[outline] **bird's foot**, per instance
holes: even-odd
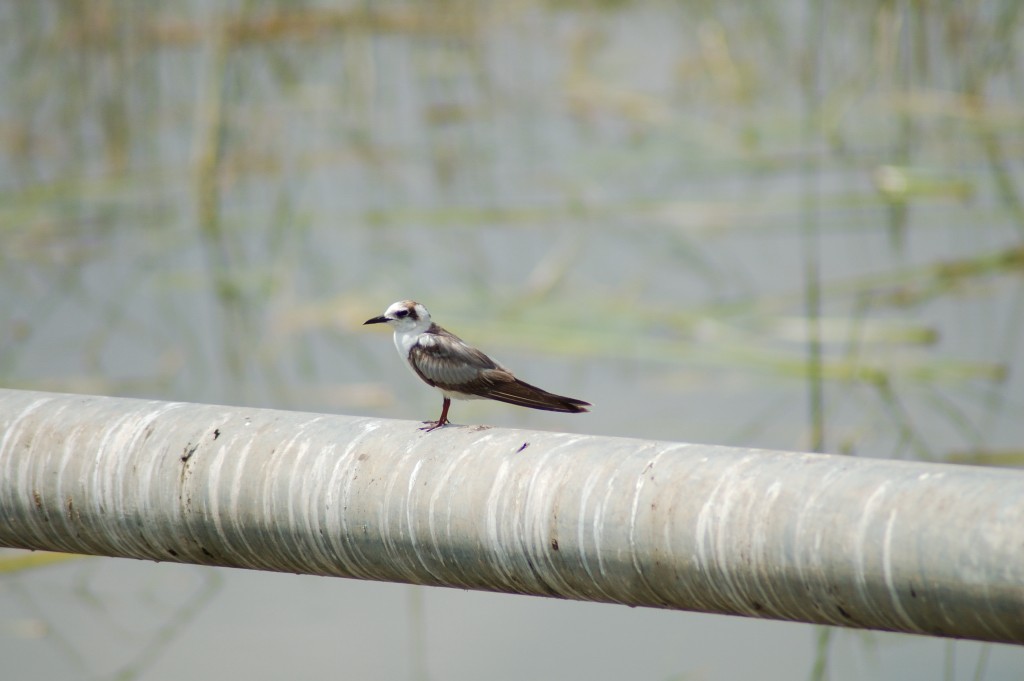
[[[439,419],[435,421],[426,421],[422,422],[428,426],[420,429],[426,432],[430,432],[436,429],[443,427],[449,423],[448,417],[448,413],[451,402],[451,398],[445,397],[443,400],[443,404],[441,413]]]
[[[424,421],[425,427],[420,428],[421,431],[430,432],[437,429],[449,424],[450,422],[446,419],[442,420],[434,421]]]

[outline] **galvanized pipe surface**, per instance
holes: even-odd
[[[450,427],[427,434],[409,422],[220,406],[0,390],[0,545],[5,546],[488,590],[1008,642],[1024,643],[1024,471],[880,460],[481,427]]]

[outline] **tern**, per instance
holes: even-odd
[[[401,357],[407,361],[411,369],[422,381],[443,393],[442,413],[437,421],[425,421],[426,427],[420,429],[429,432],[448,424],[448,412],[452,399],[490,399],[530,408],[559,412],[576,413],[587,412],[590,403],[576,399],[553,394],[520,380],[506,368],[482,352],[433,322],[429,313],[423,305],[411,300],[394,302],[383,315],[367,320],[364,325],[385,323],[393,328],[395,345]]]

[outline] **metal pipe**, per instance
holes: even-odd
[[[1024,644],[1024,471],[882,460],[481,427],[450,427],[427,434],[409,422],[194,404],[0,390],[0,546],[479,589]]]

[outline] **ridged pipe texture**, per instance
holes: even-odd
[[[470,426],[423,433],[411,422],[209,405],[0,390],[0,546],[432,585],[728,614],[1024,644],[1024,471],[858,458]]]

